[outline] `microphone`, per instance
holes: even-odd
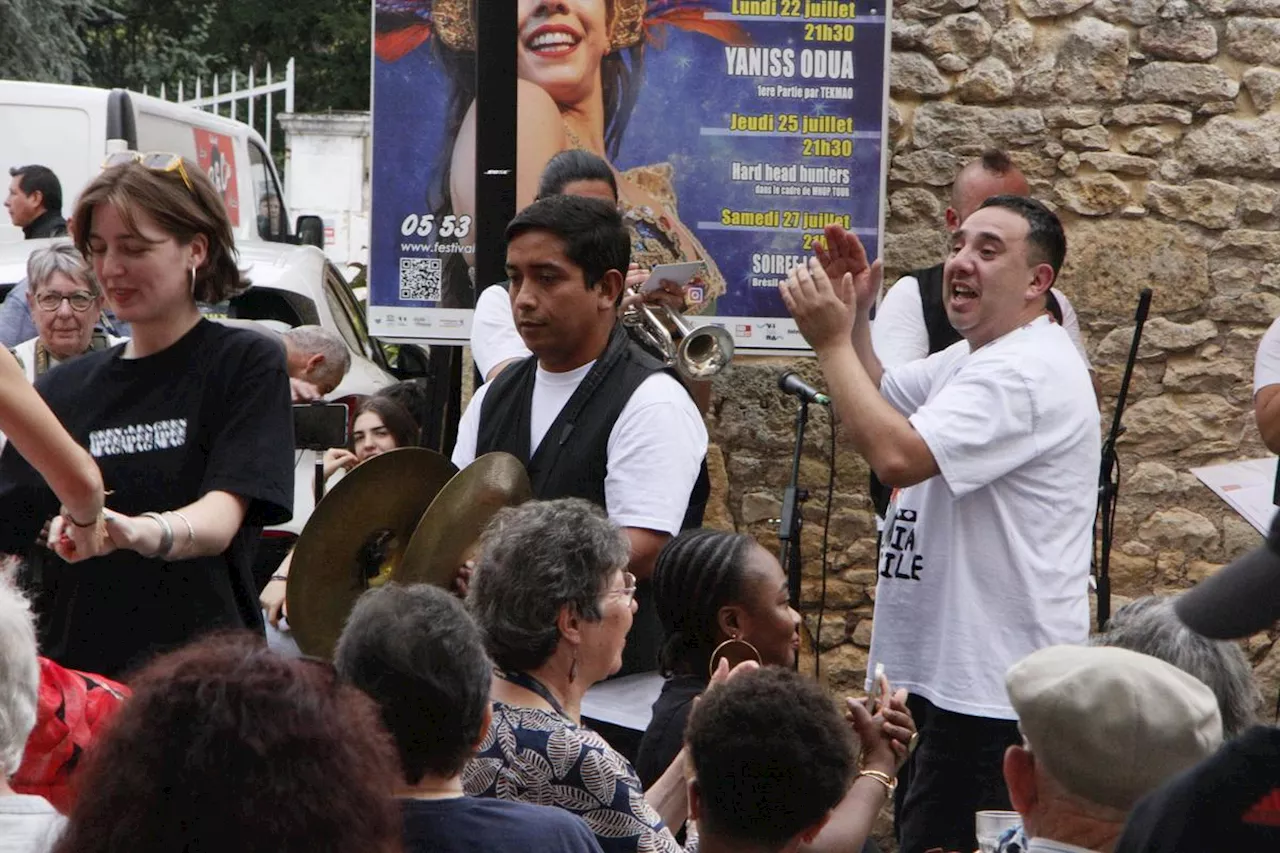
[[[793,395],[805,401],[829,407],[831,400],[827,395],[818,391],[803,381],[793,370],[787,370],[778,377],[778,387],[785,393]]]

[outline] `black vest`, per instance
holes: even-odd
[[[653,373],[668,369],[633,342],[621,324],[616,324],[604,352],[572,394],[537,448],[530,449],[530,419],[537,364],[535,355],[507,368],[495,378],[481,405],[475,456],[497,451],[508,452],[526,464],[534,497],[541,500],[569,497],[584,498],[608,510],[604,486],[608,468],[607,445],[614,424],[636,389]],[[662,637],[649,582],[639,582],[637,596],[639,606],[624,652],[621,675],[655,670]],[[700,526],[710,488],[705,458],[688,504],[682,529]]]

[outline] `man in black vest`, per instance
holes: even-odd
[[[483,453],[505,451],[525,462],[536,498],[580,497],[600,504],[629,537],[631,548],[629,570],[637,577],[639,606],[624,655],[622,673],[654,670],[661,636],[648,586],[658,552],[674,532],[701,523],[701,507],[689,507],[694,485],[704,471],[708,434],[691,396],[674,375],[632,341],[616,317],[630,255],[630,239],[615,206],[594,198],[555,195],[535,202],[516,216],[507,229],[507,264],[513,313],[520,336],[533,355],[511,366],[477,391],[460,421],[453,462],[461,469]]]

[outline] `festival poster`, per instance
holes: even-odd
[[[515,0],[520,30],[521,116],[528,102],[554,103],[563,121],[552,121],[553,147],[583,147],[605,155],[620,179],[620,206],[633,230],[633,247],[649,246],[658,260],[703,260],[705,275],[693,284],[689,320],[724,326],[742,351],[803,351],[807,349],[776,290],[791,266],[809,256],[825,225],[836,221],[859,235],[873,259],[881,253],[888,93],[889,3],[830,0],[569,0],[559,4]],[[464,0],[375,0],[372,224],[369,313],[372,332],[383,337],[460,343],[470,335],[471,212],[459,176],[475,163],[466,118],[476,57],[467,51],[472,2]],[[603,111],[573,100],[603,90],[607,104]],[[520,143],[545,149],[548,137],[533,138],[522,123]]]

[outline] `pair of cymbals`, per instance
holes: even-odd
[[[480,457],[460,473],[443,455],[423,448],[402,448],[373,457],[353,469],[321,500],[302,531],[293,552],[287,593],[289,625],[301,650],[308,655],[330,658],[352,607],[367,588],[389,581],[405,584],[422,583],[451,587],[459,568],[475,546],[486,524],[499,509],[526,501],[532,497],[528,476],[519,460],[506,453],[491,453]],[[382,541],[385,554],[379,565],[369,566],[370,541]]]

